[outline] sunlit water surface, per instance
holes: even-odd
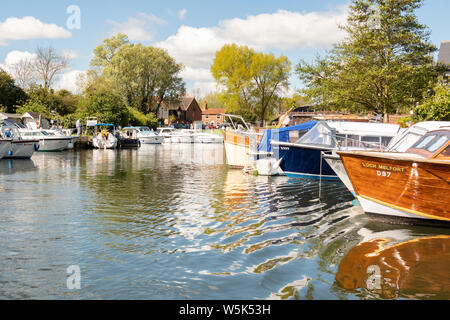
[[[0,160],[0,299],[402,299],[450,299],[450,231],[446,229],[397,226],[369,220],[362,212],[360,207],[352,204],[353,198],[342,183],[280,177],[255,177],[227,167],[225,163],[223,145],[162,145],[122,151],[100,150],[35,154],[31,160]],[[67,282],[71,275],[66,268],[79,265],[81,290],[69,290]]]

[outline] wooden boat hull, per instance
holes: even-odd
[[[435,221],[445,224],[450,223],[450,161],[435,161],[416,159],[397,158],[393,155],[378,153],[355,153],[339,152],[348,175],[363,209],[366,213],[388,217],[399,218],[404,221],[411,221],[411,223],[419,223]]]
[[[232,131],[224,131],[224,141],[226,156],[227,164],[232,167],[237,168],[244,168],[248,162],[249,156],[249,137]]]

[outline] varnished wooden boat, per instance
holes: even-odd
[[[401,223],[432,225],[438,224],[450,226],[450,128],[430,132],[425,135],[414,145],[404,153],[380,152],[338,152],[364,211],[368,214],[384,218],[391,218]]]

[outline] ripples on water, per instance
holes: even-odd
[[[0,267],[0,298],[80,299],[293,299],[449,298],[450,239],[448,230],[387,225],[368,220],[359,207],[351,205],[353,199],[342,183],[280,177],[257,177],[243,174],[224,165],[224,148],[216,145],[165,145],[161,146],[144,146],[139,150],[42,153],[34,155],[31,161],[0,160]],[[80,265],[82,290],[71,291],[66,288],[66,267]],[[366,271],[370,265],[377,265],[384,281],[375,289],[366,287],[371,274]]]

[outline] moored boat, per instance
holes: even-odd
[[[425,134],[430,131],[438,129],[442,127],[446,127],[450,126],[450,122],[440,121],[429,121],[416,124],[407,129],[405,129],[394,137],[386,148],[387,151],[399,152],[403,152],[410,148],[415,143]],[[351,193],[354,194],[354,189],[342,163],[341,159],[335,151],[330,153],[323,153],[323,158],[333,170]]]
[[[231,167],[236,168],[244,168],[248,165],[249,161],[250,144],[256,144],[257,133],[253,132],[243,118],[240,116],[225,114],[224,116],[229,119],[229,120],[233,128],[227,128],[223,133],[227,164]]]
[[[322,152],[340,150],[355,150],[380,149],[388,145],[391,140],[398,132],[400,128],[398,125],[374,123],[348,122],[326,122],[320,121],[295,143],[278,141],[271,140],[274,155],[280,162],[280,166],[286,176],[297,178],[319,178],[327,180],[335,180],[339,179],[331,167],[326,163],[322,157]]]
[[[136,127],[138,131],[137,136],[141,143],[142,144],[162,144],[164,141],[164,137],[163,137],[159,135],[148,127]]]
[[[215,134],[203,132],[198,132],[194,134],[194,143],[202,143],[209,144],[222,143],[224,142],[224,138],[221,136]]]
[[[92,139],[92,144],[94,148],[101,149],[116,149],[116,148],[118,144],[118,140],[114,133],[108,131],[108,128],[113,130],[114,132],[114,125],[112,124],[96,124],[95,127],[95,131],[94,135]],[[103,129],[98,134],[97,129],[103,127]]]
[[[6,120],[2,120],[0,124],[1,129],[0,132],[0,136],[7,139],[10,139],[9,148],[0,150],[0,157],[11,159],[27,159],[31,158],[35,151],[39,149],[40,145],[40,141],[26,136],[20,133],[19,128],[22,128],[21,124],[11,121]]]
[[[450,227],[450,128],[442,129],[428,132],[415,144],[405,152],[401,153],[397,152],[338,151],[358,199],[365,213],[380,218],[401,223],[431,225],[442,224]]]
[[[118,147],[122,149],[137,148],[139,148],[141,145],[140,139],[138,137],[139,130],[137,128],[133,127],[126,127],[124,128],[118,132],[119,139],[118,140]]]

